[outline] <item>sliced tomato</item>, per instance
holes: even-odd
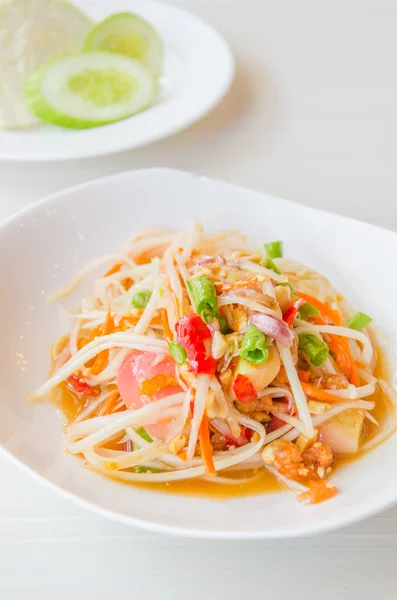
[[[135,410],[165,397],[182,391],[175,378],[175,363],[171,357],[148,352],[133,351],[126,357],[117,374],[117,384],[121,397],[128,409]],[[167,437],[171,421],[148,424],[144,426],[151,436],[164,441]]]
[[[240,402],[247,403],[257,398],[257,394],[251,381],[248,377],[239,373],[236,378],[233,384],[233,390],[237,398]]]

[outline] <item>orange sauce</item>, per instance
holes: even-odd
[[[196,479],[178,481],[163,483],[133,483],[132,485],[151,490],[160,492],[196,496],[203,496],[220,499],[249,496],[282,491],[284,487],[265,469],[252,469],[243,473],[219,473],[223,477],[233,478],[236,483],[227,484],[212,482],[208,480]],[[65,381],[52,390],[50,400],[60,412],[65,424],[71,423],[93,398],[79,394],[75,394]],[[377,386],[375,393],[367,399],[375,402],[375,408],[370,412],[379,423],[381,429],[388,416],[388,401],[381,387]],[[374,376],[390,381],[386,358],[378,350],[378,358]],[[334,471],[359,458],[361,453],[353,456],[336,456],[332,467]],[[366,419],[366,424],[363,441],[369,440],[379,432],[379,428]],[[52,353],[53,366],[66,343],[67,337],[64,343],[60,340],[56,345],[56,352]],[[117,441],[113,441],[108,447],[114,449],[121,449]]]
[[[362,441],[363,443],[373,438],[382,430],[384,425],[388,419],[389,411],[389,401],[382,388],[378,385],[373,395],[364,399],[375,403],[375,408],[369,412],[378,421],[379,427],[367,419],[365,420],[365,428]],[[377,358],[376,366],[374,370],[374,376],[378,379],[382,379],[386,381],[391,381],[391,372],[384,350],[376,346]],[[360,458],[366,452],[359,452],[352,456],[340,455],[336,455],[333,465],[333,470],[353,462]],[[372,340],[375,345],[375,340]]]
[[[73,394],[68,388],[66,382],[62,382],[50,392],[50,401],[57,409],[63,421],[66,425],[74,421],[83,407],[81,395]]]
[[[229,484],[218,483],[200,479],[194,479],[161,483],[147,483],[131,484],[146,489],[166,493],[194,496],[203,496],[220,499],[224,499],[278,492],[283,491],[284,487],[265,469],[258,469],[245,472],[243,476],[237,472],[228,474],[228,477],[238,481],[238,483]],[[227,474],[220,473],[224,478]]]
[[[66,380],[57,386],[50,392],[49,397],[50,401],[55,407],[59,413],[65,425],[72,423],[83,409],[87,407],[89,403],[93,401],[93,397],[74,392],[71,386],[69,386]],[[51,375],[55,372],[56,368],[60,366],[59,362],[68,343],[68,336],[63,336],[54,344],[50,351],[51,365],[50,373]],[[78,347],[84,345],[85,339],[78,340]]]

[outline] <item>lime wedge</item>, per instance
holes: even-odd
[[[72,5],[60,0],[14,0],[4,4],[0,3],[0,128],[21,128],[37,123],[37,119],[24,104],[23,89],[26,78],[38,67],[47,61],[63,54],[80,50],[88,33],[92,26],[91,22],[82,12]]]
[[[88,50],[103,50],[115,52],[129,56],[137,60],[148,67],[156,78],[160,73],[162,66],[162,43],[157,33],[149,23],[132,13],[119,13],[110,16],[94,27],[87,37],[84,47]]]
[[[25,87],[25,97],[26,103],[34,114],[43,121],[68,128],[87,128],[107,124],[130,116],[148,107],[153,102],[155,94],[155,84],[152,74],[144,65],[129,57],[110,52],[97,51],[77,53],[65,56],[38,69],[28,80]]]

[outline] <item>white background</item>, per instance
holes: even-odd
[[[0,219],[46,194],[91,178],[137,167],[170,166],[220,178],[396,229],[397,176],[397,3],[393,0],[180,0],[173,3],[196,13],[218,28],[230,43],[237,58],[237,76],[229,94],[219,107],[191,129],[156,145],[112,157],[49,165],[0,164]],[[397,509],[337,533],[304,540],[246,543],[194,541],[149,534],[97,518],[53,494],[1,457],[0,468],[0,600],[95,598],[142,598],[237,599],[271,597],[295,599],[395,598],[397,585]],[[385,257],[394,273],[394,257]]]

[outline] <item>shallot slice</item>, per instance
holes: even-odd
[[[254,313],[250,318],[251,323],[257,327],[261,331],[270,337],[281,343],[283,345],[289,347],[293,344],[294,339],[294,335],[285,322],[272,316],[262,313]]]

